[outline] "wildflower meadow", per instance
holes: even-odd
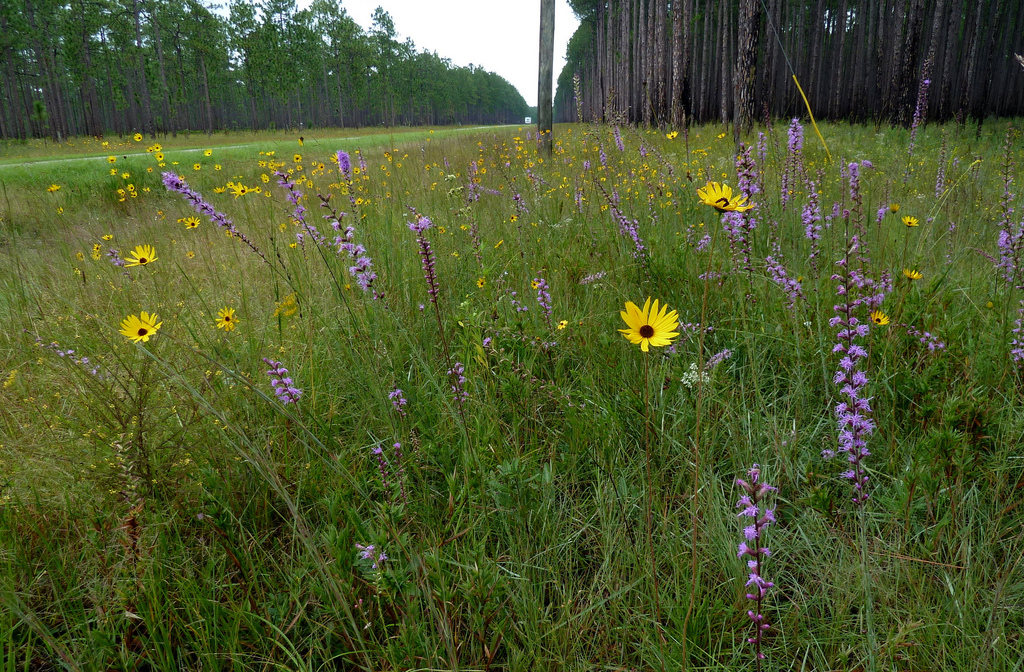
[[[671,130],[577,123],[556,125],[549,155],[532,127],[434,128],[339,133],[287,132],[147,139],[140,136],[0,147],[0,654],[3,670],[1000,670],[1024,670],[1024,222],[1019,193],[1024,151],[1018,123],[915,125],[908,129],[770,118],[739,138],[717,124]]]

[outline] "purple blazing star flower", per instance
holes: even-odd
[[[765,656],[761,650],[764,632],[770,628],[763,615],[763,603],[769,589],[773,587],[773,583],[764,579],[762,575],[762,565],[764,558],[770,557],[771,551],[762,545],[763,532],[766,527],[776,522],[774,509],[762,508],[762,502],[769,493],[778,489],[760,481],[760,468],[756,463],[748,472],[749,480],[737,479],[736,483],[744,492],[735,506],[743,510],[737,516],[753,518],[752,523],[744,528],[743,532],[745,541],[738,544],[738,559],[747,558],[748,578],[745,586],[752,589],[745,597],[755,603],[757,608],[746,612],[755,626],[755,633],[753,637],[748,638],[748,642],[754,645],[756,665],[760,670],[760,662]]]

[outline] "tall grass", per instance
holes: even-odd
[[[267,137],[264,146],[213,150],[211,157],[168,147],[162,170],[151,155],[23,167],[1,195],[0,422],[0,650],[6,669],[697,669],[752,669],[735,479],[755,463],[779,490],[765,573],[776,585],[762,608],[773,628],[764,635],[765,669],[858,669],[875,655],[880,669],[1020,670],[1024,659],[1024,536],[1021,376],[1010,352],[1020,291],[997,272],[999,228],[1017,225],[1003,186],[1018,179],[1022,149],[1003,121],[985,126],[980,140],[954,126],[919,129],[911,156],[906,131],[841,125],[822,127],[835,161],[808,137],[802,156],[826,217],[815,269],[800,213],[809,196],[801,179],[783,209],[780,188],[787,157],[785,130],[775,125],[748,139],[763,185],[747,255],[694,193],[710,179],[736,185],[735,148],[715,127],[694,128],[672,140],[655,131],[621,131],[626,151],[618,151],[610,127],[559,126],[553,157],[540,156],[526,128],[312,144]],[[858,513],[840,463],[820,456],[836,444],[835,265],[848,251],[849,186],[842,167],[866,159],[875,167],[861,170],[867,278],[895,280],[880,307],[892,321],[864,338],[873,420],[865,526],[876,648],[868,651]],[[679,311],[684,327],[673,347],[643,354],[618,334],[622,305],[651,295]],[[178,221],[195,213],[159,182],[167,168],[179,173],[261,251],[262,257],[205,218],[195,230]],[[317,195],[327,196],[373,261],[380,300],[356,284]],[[424,279],[412,212],[427,216],[439,291],[436,317]],[[143,310],[158,313],[164,324],[148,342],[133,344],[117,331],[122,320]],[[268,160],[290,175],[325,246],[297,220]],[[285,406],[275,396],[263,357],[282,362],[303,395]],[[105,253],[153,244],[159,259],[143,267],[119,269]],[[361,148],[366,165],[348,186],[339,176],[334,152]],[[765,266],[771,254],[803,288],[795,304]],[[547,321],[531,281],[545,279],[554,309]],[[452,393],[454,361],[465,365],[465,404]],[[239,325],[228,333],[214,324],[222,307],[234,307]],[[214,193],[229,181],[271,193]],[[646,254],[615,218],[634,223]],[[711,370],[704,363],[726,348],[733,354]],[[401,413],[388,395],[397,388],[408,401]],[[940,155],[946,179],[936,196]]]

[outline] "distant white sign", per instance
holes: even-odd
[[[527,124],[531,124],[532,122],[532,118],[530,117],[525,117],[524,123]]]

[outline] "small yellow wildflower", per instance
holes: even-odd
[[[216,327],[219,329],[223,329],[227,332],[233,331],[237,323],[237,320],[234,316],[235,310],[232,308],[224,307],[218,313],[218,317],[216,321]]]
[[[139,316],[131,315],[121,322],[121,326],[120,333],[134,342],[148,342],[149,338],[161,327],[162,323],[157,321],[158,317],[155,313],[151,315],[143,310]]]

